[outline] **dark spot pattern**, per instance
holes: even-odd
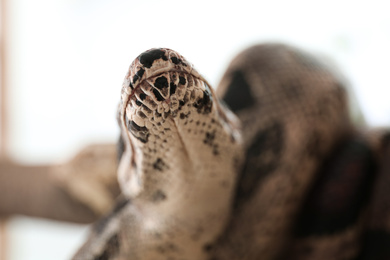
[[[331,157],[326,160],[318,173],[317,178],[308,194],[307,198],[302,207],[302,210],[298,219],[295,232],[296,236],[301,237],[324,235],[336,233],[345,229],[357,221],[363,208],[367,205],[370,196],[374,178],[375,178],[376,166],[372,151],[366,143],[358,139],[351,139],[342,143],[331,153]]]
[[[146,127],[142,127],[136,124],[134,121],[128,120],[128,122],[127,127],[130,132],[135,137],[142,142],[145,143],[148,141],[148,138],[150,134],[148,129]]]
[[[144,74],[145,70],[141,68],[142,69],[139,69],[135,75],[133,77],[133,84],[135,84],[138,79],[142,78],[143,74]]]
[[[163,96],[161,94],[157,89],[153,89],[153,93],[158,101],[164,101],[165,100]]]
[[[163,118],[165,119],[168,118],[168,117],[170,113],[169,110],[168,112],[164,112],[163,114]],[[165,131],[170,131],[170,128],[164,128]]]
[[[191,113],[189,112],[188,114],[182,113],[180,113],[180,119],[184,119],[188,118]],[[186,121],[185,124],[187,123]]]
[[[256,102],[256,101],[251,92],[251,87],[247,82],[243,74],[240,70],[236,70],[238,71],[233,72],[231,81],[223,97],[223,101],[228,105],[233,112],[236,112],[248,108],[252,107]]]
[[[205,134],[205,138],[203,139],[203,143],[211,147],[212,148],[212,152],[214,155],[218,155],[219,153],[219,148],[218,144],[215,143],[216,132],[215,130],[211,132],[206,132]],[[202,133],[203,131],[201,130],[200,132]],[[203,126],[205,125],[204,123]]]
[[[176,57],[171,57],[171,61],[175,64],[179,64],[179,59]]]
[[[146,97],[146,94],[144,93],[140,93],[140,95],[139,96],[142,101],[144,101]]]
[[[119,253],[120,247],[120,243],[119,238],[117,234],[115,234],[108,240],[104,250],[100,255],[94,258],[94,260],[108,260],[112,259]]]
[[[161,253],[161,254],[165,254],[169,253],[178,252],[179,250],[179,248],[174,244],[170,242],[166,242],[168,243],[164,243],[164,244],[156,247],[157,251]],[[170,259],[177,259],[175,258],[167,258]]]
[[[153,168],[159,171],[163,171],[167,169],[168,169],[168,167],[164,161],[160,158],[157,158],[155,162],[153,164]]]
[[[181,64],[185,66],[187,66],[187,64],[183,63],[184,62],[180,59],[176,57],[171,57],[171,61],[175,64],[177,65]]]
[[[203,141],[204,143],[209,145],[213,145],[215,137],[215,131],[216,133],[215,129],[213,132],[206,132],[205,137]]]
[[[206,84],[206,89],[207,90],[203,91],[203,97],[198,99],[194,104],[194,107],[197,108],[197,112],[199,113],[206,114],[210,113],[212,109],[213,99],[209,88]]]
[[[172,96],[176,91],[177,85],[173,84],[175,83],[170,83],[170,96]]]
[[[203,247],[203,251],[207,252],[211,252],[214,247],[212,244],[205,244]]]
[[[279,122],[274,122],[269,126],[262,130],[254,137],[253,141],[247,150],[243,167],[242,174],[239,176],[235,204],[236,209],[238,206],[243,204],[243,201],[248,200],[256,191],[258,186],[262,179],[274,171],[278,166],[281,154],[284,147],[284,130],[283,125]]]
[[[184,77],[180,76],[179,77],[179,84],[184,85],[186,84],[186,79]]]
[[[146,113],[151,114],[152,113],[152,109],[151,111],[147,106],[143,104],[142,107],[142,108]],[[151,102],[148,103],[151,104]]]
[[[140,110],[138,110],[137,113],[137,115],[141,118],[145,119],[147,116]]]
[[[166,77],[165,76],[161,76],[161,77],[156,78],[154,85],[154,86],[160,90],[162,90],[168,87],[168,81]]]
[[[156,202],[160,202],[166,200],[167,197],[165,193],[161,190],[157,190],[152,196],[152,201]]]
[[[153,49],[143,53],[139,56],[139,60],[141,64],[147,68],[150,68],[155,60],[162,59],[167,62],[167,58],[164,51],[160,49]]]
[[[154,118],[160,118],[162,116],[161,113],[158,113],[157,110],[154,114]]]
[[[137,99],[136,98],[136,102],[135,100],[136,105],[141,106],[142,104],[142,102]]]

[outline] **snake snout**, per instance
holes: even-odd
[[[142,53],[133,61],[125,78],[122,91],[122,101],[120,107],[120,113],[124,128],[129,132],[137,139],[143,143],[147,144],[152,128],[165,128],[160,125],[167,124],[166,120],[169,116],[173,118],[177,116],[184,118],[189,117],[190,106],[195,108],[198,113],[210,113],[213,101],[212,94],[210,89],[203,78],[183,56],[173,50],[165,48],[154,48],[146,51]]]
[[[156,61],[160,61],[167,63],[163,65],[165,65],[169,64],[169,63],[174,66],[182,66],[186,67],[190,64],[178,53],[177,52],[170,49],[164,48],[154,48],[156,49],[151,49],[144,52],[138,56],[138,59],[141,64],[145,67],[149,69],[153,69],[152,67],[154,62]]]
[[[199,75],[193,68],[192,64],[189,63],[185,58],[175,51],[165,48],[153,48],[155,49],[150,49],[142,53],[134,60],[129,69],[129,71],[126,77],[126,81],[128,82],[124,87],[128,86],[131,90],[135,89],[138,84],[144,80],[166,72],[173,71],[193,74],[198,77]]]

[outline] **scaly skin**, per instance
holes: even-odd
[[[235,117],[219,103],[213,91],[199,73],[180,54],[168,49],[153,49],[141,54],[131,65],[123,83],[121,103],[119,109],[119,120],[124,151],[121,157],[118,173],[124,199],[118,205],[117,209],[106,219],[97,224],[90,239],[73,259],[192,259],[197,260],[206,259],[208,245],[213,242],[225,227],[231,208],[232,196],[236,181],[236,173],[241,161],[242,150]]]
[[[238,178],[238,185],[235,197],[234,208],[228,227],[217,242],[212,253],[213,257],[220,260],[241,259],[239,260],[270,259],[316,259],[325,252],[334,252],[335,246],[330,243],[308,247],[296,253],[294,242],[297,246],[300,242],[293,237],[302,231],[297,225],[297,220],[312,186],[324,161],[347,137],[352,136],[352,125],[349,118],[345,91],[342,80],[333,71],[310,55],[298,49],[280,44],[264,44],[251,47],[239,54],[230,64],[218,88],[218,94],[232,109],[241,121],[244,146],[246,151],[244,167]],[[346,249],[347,254],[338,252],[326,255],[331,259],[346,259],[356,253]],[[356,236],[350,234],[356,231],[350,231],[339,238],[344,245],[354,243]],[[308,232],[309,237],[318,235]],[[309,224],[309,220],[302,224]]]
[[[390,233],[388,188],[390,182],[388,162],[378,174],[375,165],[390,154],[389,133],[359,135],[350,121],[343,82],[332,70],[301,50],[281,44],[264,44],[249,48],[237,56],[229,66],[217,90],[217,94],[232,110],[241,122],[242,148],[236,120],[230,111],[223,107],[207,83],[182,56],[168,49],[154,49],[141,54],[132,64],[123,86],[119,117],[122,136],[120,143],[123,151],[118,171],[123,197],[109,215],[96,224],[89,239],[74,259],[185,260],[260,260],[305,259],[309,260],[386,259],[390,258]]]

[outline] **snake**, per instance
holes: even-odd
[[[253,46],[243,51],[232,60],[215,91],[207,81],[180,53],[166,48],[156,48],[145,51],[132,62],[123,82],[117,117],[121,133],[118,145],[118,178],[122,193],[113,209],[104,217],[93,225],[90,236],[74,256],[73,260],[150,260],[215,260],[294,259],[385,259],[386,243],[376,243],[376,231],[386,230],[387,220],[376,221],[374,217],[388,214],[384,197],[388,177],[378,167],[389,139],[382,133],[368,135],[358,132],[350,117],[344,79],[329,66],[307,52],[292,46],[276,43],[267,43]],[[377,258],[368,255],[377,248]]]

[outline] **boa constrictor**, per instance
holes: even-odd
[[[122,195],[114,209],[94,226],[88,240],[74,256],[76,260],[128,259],[135,260],[204,260],[307,259],[387,259],[390,227],[388,203],[384,195],[390,178],[385,175],[387,167],[377,168],[384,156],[388,137],[384,134],[362,134],[356,131],[349,117],[345,90],[341,79],[331,70],[310,55],[293,47],[280,44],[264,44],[249,48],[237,56],[229,66],[216,92],[183,56],[170,49],[151,49],[138,56],[131,65],[123,83],[118,119],[121,131],[118,174]]]

